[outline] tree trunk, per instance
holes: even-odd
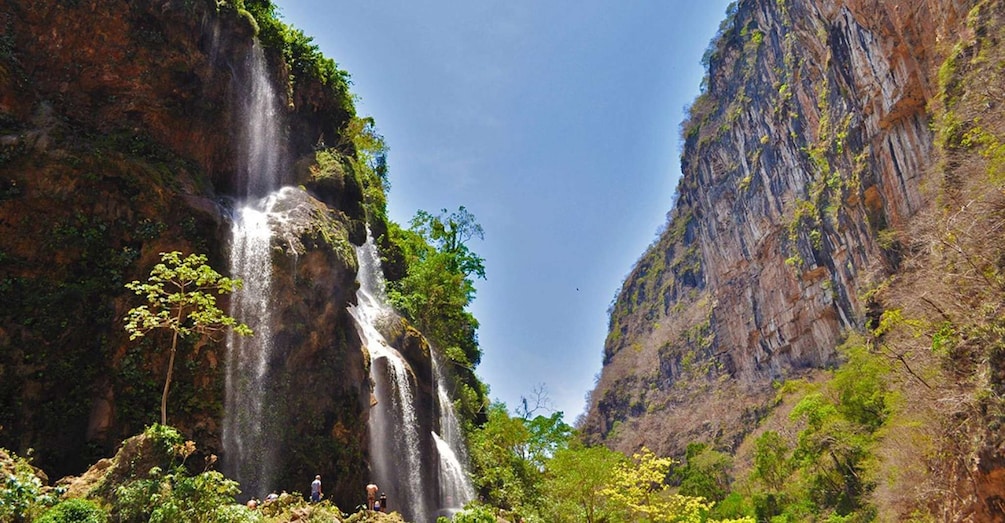
[[[166,410],[168,394],[173,372],[173,366],[175,358],[178,336],[177,330],[173,333],[169,359],[169,364],[164,387],[162,394],[161,405],[161,425],[167,425],[166,416]]]

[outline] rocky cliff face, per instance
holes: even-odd
[[[166,361],[155,337],[136,345],[125,337],[121,317],[137,302],[122,288],[125,282],[146,277],[162,251],[207,252],[212,266],[225,270],[230,226],[228,203],[237,189],[239,67],[254,44],[255,25],[247,13],[214,1],[174,0],[139,2],[85,0],[74,2],[7,1],[0,8],[0,445],[22,454],[35,448],[35,463],[55,477],[80,470],[111,451],[117,443],[155,421]],[[344,169],[320,181],[309,178],[315,145],[340,143],[344,155],[355,154],[338,133],[353,114],[350,95],[307,75],[291,75],[279,49],[266,49],[273,82],[285,108],[285,152],[288,183],[303,184],[304,208],[313,209],[276,236],[274,254],[278,354],[272,393],[282,398],[268,422],[286,428],[277,444],[283,448],[281,485],[292,490],[318,472],[339,471],[338,483],[326,489],[337,498],[353,496],[366,471],[366,418],[370,403],[368,364],[345,306],[354,300],[356,264],[350,242],[361,245],[366,235],[359,178]],[[208,452],[220,453],[224,350],[222,342],[209,340],[184,350],[169,401],[169,421]]]
[[[680,454],[687,443],[703,439],[731,449],[764,412],[773,393],[770,383],[837,363],[836,347],[844,331],[862,328],[869,321],[870,303],[860,296],[879,278],[898,268],[900,250],[889,231],[906,223],[932,196],[925,182],[933,162],[933,138],[927,106],[937,90],[936,71],[962,30],[971,1],[884,2],[876,0],[740,0],[729,13],[710,51],[707,82],[684,127],[683,175],[667,229],[635,265],[612,309],[603,370],[583,426],[589,438],[629,451],[643,444],[667,454]]]

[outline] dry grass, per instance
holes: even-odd
[[[1005,380],[1002,375],[1005,344],[1005,192],[1002,153],[1005,140],[1005,116],[997,106],[1001,99],[1000,79],[1005,62],[1005,7],[999,2],[983,2],[971,13],[966,41],[958,45],[940,73],[943,94],[933,106],[941,160],[928,177],[933,202],[898,237],[908,254],[897,276],[876,298],[886,311],[899,311],[901,320],[876,343],[894,361],[899,399],[896,413],[884,429],[872,473],[876,486],[871,498],[886,521],[924,514],[945,521],[986,520],[1001,516],[1000,495],[1005,489],[1003,476],[1005,439],[997,428],[1005,417]]]

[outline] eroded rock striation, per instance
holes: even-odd
[[[871,305],[861,295],[874,281],[896,269],[901,256],[888,231],[905,223],[932,197],[925,184],[933,161],[933,135],[927,105],[937,93],[937,70],[961,32],[972,1],[885,2],[876,0],[742,0],[734,6],[709,50],[707,80],[684,125],[683,175],[667,228],[632,269],[612,309],[603,370],[582,426],[589,438],[629,452],[643,444],[666,454],[681,454],[688,442],[702,440],[732,449],[769,406],[773,382],[837,364],[837,346],[845,331],[863,328],[869,319]]]

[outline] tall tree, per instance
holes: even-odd
[[[242,280],[224,277],[209,266],[205,255],[191,254],[183,260],[181,252],[161,253],[162,262],[154,266],[146,283],[134,281],[124,286],[146,299],[147,304],[133,308],[127,313],[125,330],[130,333],[130,340],[134,340],[155,329],[166,329],[171,331],[170,353],[167,373],[161,399],[161,424],[166,426],[166,407],[179,340],[197,335],[208,336],[228,328],[241,335],[251,335],[252,331],[247,325],[224,313],[216,304],[216,294],[226,294],[242,287]]]
[[[540,479],[540,471],[527,460],[523,458],[523,451],[531,435],[522,418],[510,416],[504,404],[496,402],[488,408],[488,421],[470,435],[470,450],[474,473],[475,484],[482,499],[492,505],[509,510],[518,510],[536,504],[537,490]]]
[[[545,494],[547,505],[543,511],[554,521],[583,521],[590,523],[609,520],[606,498],[603,492],[608,486],[616,466],[625,460],[624,456],[603,446],[586,447],[574,443],[568,447],[559,449],[548,462],[547,477],[545,483]]]
[[[644,447],[633,455],[631,460],[621,462],[614,469],[610,483],[602,492],[606,497],[612,508],[612,521],[697,523],[706,520],[708,511],[712,508],[712,504],[699,497],[691,497],[672,493],[665,481],[673,460],[669,458],[660,458]]]
[[[423,210],[418,211],[411,222],[411,228],[420,235],[439,252],[448,255],[448,268],[453,272],[463,275],[467,278],[473,275],[485,279],[484,260],[469,249],[468,242],[475,238],[484,239],[484,231],[473,215],[464,206],[460,206],[457,211],[448,214],[447,209],[442,209],[440,215],[434,216]]]
[[[481,358],[477,337],[478,322],[467,309],[475,294],[473,277],[485,278],[484,260],[470,249],[468,243],[475,238],[483,238],[483,231],[473,215],[462,206],[456,212],[448,213],[445,208],[437,217],[420,209],[411,221],[411,229],[405,229],[393,224],[389,227],[389,234],[393,242],[399,246],[404,254],[407,268],[405,277],[389,283],[388,296],[391,303],[417,325],[422,331],[447,357],[463,377],[464,384],[477,398],[474,405],[461,406],[466,418],[484,409],[484,395],[473,373]]]

